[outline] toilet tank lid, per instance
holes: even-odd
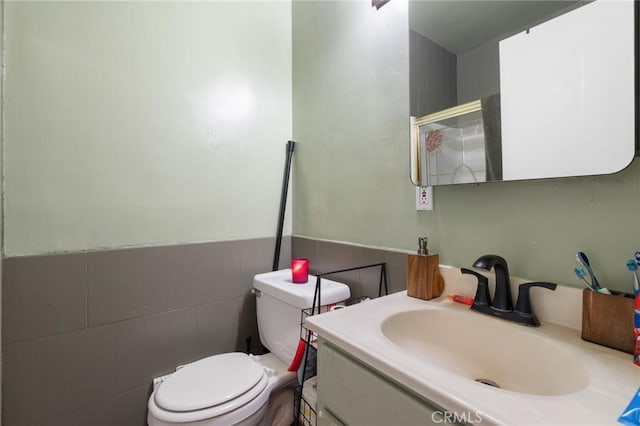
[[[312,307],[316,283],[316,277],[310,274],[307,283],[297,284],[292,283],[291,269],[284,269],[255,275],[253,285],[254,288],[275,298],[302,309]],[[321,304],[324,305],[336,303],[346,300],[350,297],[350,289],[346,284],[324,278],[321,278]]]

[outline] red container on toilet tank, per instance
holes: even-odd
[[[308,271],[309,263],[308,259],[304,258],[295,258],[291,260],[292,282],[297,284],[304,283],[308,283]]]

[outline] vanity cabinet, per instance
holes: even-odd
[[[345,354],[325,340],[320,338],[318,356],[318,426],[348,425],[352,426],[367,425],[393,425],[397,426],[434,425],[443,423],[444,411],[398,385]]]

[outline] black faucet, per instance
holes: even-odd
[[[514,309],[513,305],[507,263],[505,259],[496,255],[484,255],[474,262],[473,267],[488,270],[494,269],[496,285],[493,301],[491,299],[488,288],[488,279],[483,275],[469,269],[461,268],[461,273],[474,275],[477,279],[478,287],[471,309],[486,314],[494,316],[521,324],[538,327],[540,323],[532,309],[529,295],[531,287],[542,287],[552,290],[556,290],[557,284],[546,282],[532,282],[519,285],[518,298]]]
[[[505,311],[513,311],[513,304],[511,292],[509,275],[507,263],[505,259],[497,255],[484,255],[479,258],[473,263],[473,267],[489,271],[493,268],[495,275],[495,291],[492,305],[494,309]]]

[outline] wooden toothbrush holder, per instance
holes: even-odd
[[[591,342],[629,353],[633,353],[634,303],[634,297],[629,294],[612,291],[612,295],[603,294],[584,289],[583,294],[582,329],[582,339]]]
[[[444,289],[444,281],[439,270],[439,257],[437,254],[429,255],[417,255],[409,254],[407,260],[407,295],[413,297],[425,300],[429,300],[440,296]]]

